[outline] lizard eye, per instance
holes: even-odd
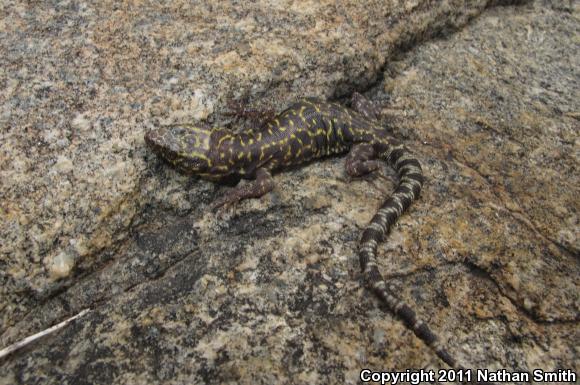
[[[184,131],[183,127],[177,126],[171,128],[171,134],[175,136],[179,136],[183,135]]]

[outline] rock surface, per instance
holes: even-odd
[[[482,10],[486,2],[394,2],[367,7],[320,2],[273,5],[263,3],[244,10],[232,3],[158,9],[153,5],[95,7],[66,2],[52,10],[46,5],[12,6],[12,19],[1,24],[6,55],[0,58],[2,147],[1,347],[92,306],[92,312],[63,330],[1,361],[0,383],[356,383],[361,367],[386,370],[443,366],[424,345],[395,318],[377,308],[377,302],[361,284],[356,251],[360,233],[394,183],[345,180],[341,157],[276,175],[277,190],[259,200],[246,201],[220,219],[208,207],[225,188],[180,175],[156,160],[143,146],[142,135],[149,125],[200,119],[225,125],[224,105],[248,94],[251,103],[279,107],[301,95],[341,96],[354,87],[367,87],[384,74],[368,95],[380,101],[394,135],[404,140],[422,162],[428,179],[423,194],[380,248],[383,272],[448,345],[451,352],[467,367],[516,370],[569,368],[580,372],[576,350],[579,340],[579,186],[579,12],[572,5],[546,6],[540,1],[526,6],[492,8],[461,32],[420,45],[402,55],[401,49],[449,27],[458,27]]]
[[[158,2],[51,2],[3,2],[0,29],[0,165],[1,220],[0,225],[0,334],[20,320],[29,310],[78,281],[80,275],[90,274],[112,260],[138,220],[144,207],[152,201],[160,180],[150,181],[151,155],[144,147],[143,133],[154,125],[205,119],[211,123],[227,123],[226,105],[245,98],[258,105],[279,108],[302,96],[337,96],[375,80],[385,62],[401,46],[463,24],[492,1],[382,1],[360,2],[310,1],[262,1],[241,7],[238,2],[227,0],[193,5],[181,0],[165,5]]]

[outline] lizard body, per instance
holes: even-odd
[[[386,129],[378,125],[369,102],[356,93],[352,103],[357,112],[335,103],[306,99],[294,104],[258,130],[234,134],[229,130],[218,128],[203,128],[191,125],[179,125],[164,127],[146,134],[146,143],[160,156],[181,170],[214,181],[233,176],[252,179],[250,183],[235,188],[215,202],[216,207],[236,202],[242,199],[261,196],[273,189],[274,185],[271,172],[307,162],[313,159],[349,151],[345,164],[347,174],[354,177],[365,175],[378,169],[381,161],[387,161],[399,174],[399,183],[392,195],[384,202],[362,234],[359,250],[360,265],[367,284],[387,307],[393,312],[446,363],[454,368],[460,368],[450,354],[438,343],[438,339],[426,324],[418,319],[414,311],[396,295],[395,289],[387,285],[378,268],[377,261],[377,247],[399,217],[419,195],[423,181],[421,166],[405,147],[390,137]]]

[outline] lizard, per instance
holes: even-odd
[[[348,152],[345,163],[346,174],[351,177],[360,177],[378,170],[382,162],[386,162],[395,169],[399,178],[398,184],[393,193],[383,203],[363,232],[359,246],[359,262],[365,282],[387,308],[392,312],[443,361],[454,369],[463,369],[451,355],[428,325],[417,317],[415,311],[396,294],[396,289],[388,285],[379,270],[377,259],[377,248],[397,220],[419,196],[424,179],[420,163],[403,144],[393,138],[387,129],[377,123],[377,112],[371,102],[356,92],[352,98],[351,109],[337,103],[308,98],[298,101],[259,128],[235,133],[225,128],[213,128],[191,124],[178,124],[159,127],[146,133],[145,142],[158,156],[179,170],[212,181],[224,180],[232,177],[250,179],[249,183],[238,185],[216,200],[212,206],[216,208],[232,204],[246,198],[257,198],[271,191],[275,185],[271,173],[327,156]]]

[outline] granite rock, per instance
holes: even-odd
[[[78,277],[89,274],[115,259],[113,251],[122,245],[144,209],[155,198],[159,179],[149,181],[152,159],[143,142],[143,132],[157,124],[205,120],[211,123],[228,124],[227,106],[239,100],[265,107],[279,108],[300,96],[339,96],[357,87],[367,86],[381,74],[379,70],[398,47],[462,25],[493,1],[373,1],[368,3],[323,1],[262,1],[242,6],[238,1],[224,1],[194,4],[180,0],[167,5],[156,2],[3,2],[0,29],[0,160],[1,221],[0,226],[0,333],[17,322],[34,307],[78,281]]]
[[[216,217],[208,207],[225,188],[179,174],[157,160],[143,147],[143,131],[156,124],[205,119],[210,124],[237,122],[223,113],[229,102],[247,98],[250,105],[277,108],[302,95],[339,98],[354,89],[371,88],[367,94],[381,104],[386,125],[416,153],[428,176],[424,192],[379,250],[383,272],[465,366],[515,370],[570,368],[579,371],[576,349],[579,340],[578,257],[578,80],[578,10],[568,2],[492,8],[459,33],[449,33],[485,8],[486,2],[392,1],[364,7],[355,2],[261,3],[246,8],[230,2],[207,5],[165,7],[137,2],[123,8],[109,2],[98,8],[84,3],[10,5],[11,19],[3,22],[2,93],[2,243],[0,247],[3,281],[1,347],[90,307],[94,310],[73,324],[0,362],[0,383],[357,383],[361,367],[386,370],[443,366],[429,350],[391,314],[377,307],[377,301],[362,285],[356,253],[360,232],[394,184],[381,179],[347,181],[340,157],[276,175],[277,189],[261,199],[242,202],[233,210]],[[417,43],[440,33],[441,37],[423,44]],[[377,19],[375,9],[385,9]]]

